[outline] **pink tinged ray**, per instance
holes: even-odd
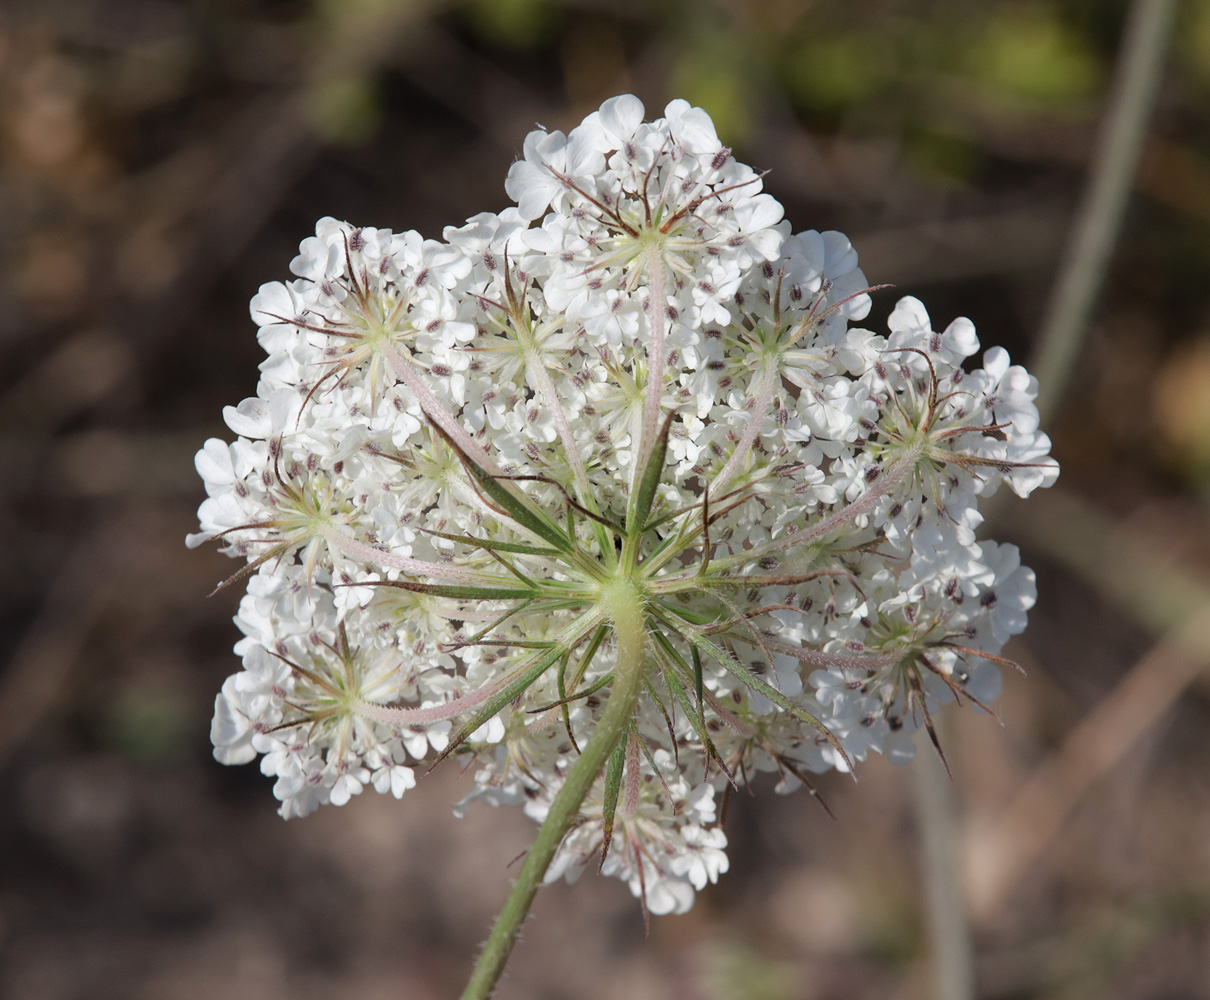
[[[503,475],[502,471],[481,445],[461,426],[455,418],[432,393],[424,383],[416,369],[389,344],[381,348],[382,352],[396,377],[411,391],[426,414],[431,419],[458,445],[467,456],[491,475]]]
[[[650,338],[648,345],[648,382],[643,414],[642,447],[641,453],[634,465],[634,479],[631,488],[637,490],[639,479],[655,447],[659,432],[660,414],[665,358],[665,329],[667,318],[667,306],[664,263],[658,249],[653,247],[648,250],[647,258]]]
[[[718,496],[734,476],[755,442],[765,418],[769,412],[777,383],[777,369],[775,365],[766,363],[758,384],[753,406],[742,436],[731,456],[709,487],[709,493]]]
[[[387,569],[394,569],[412,576],[433,578],[473,585],[491,584],[498,582],[492,577],[447,564],[418,560],[400,556],[365,543],[329,527],[324,533],[325,540],[350,557]]]

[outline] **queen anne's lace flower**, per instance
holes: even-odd
[[[1035,410],[1036,381],[994,346],[970,368],[980,343],[966,318],[938,331],[917,299],[901,299],[884,335],[854,326],[869,313],[871,288],[840,232],[792,232],[758,174],[731,158],[704,112],[677,100],[653,123],[631,96],[610,100],[569,133],[533,131],[505,184],[517,207],[478,215],[436,241],[322,219],[291,265],[293,281],[263,285],[250,305],[266,355],[256,396],[224,411],[235,442],[207,441],[196,458],[207,492],[190,545],[214,538],[243,563],[249,586],[238,615],[243,665],[218,694],[211,737],[220,762],[260,761],[289,817],[372,789],[399,797],[414,785],[417,763],[454,753],[477,765],[472,801],[520,805],[541,821],[596,727],[615,682],[621,638],[610,598],[621,580],[642,606],[642,692],[545,877],[573,877],[595,857],[657,912],[681,912],[728,867],[716,798],[759,772],[777,773],[781,792],[810,784],[810,773],[851,767],[872,752],[906,761],[939,704],[957,699],[984,706],[998,694],[1002,644],[1024,628],[1035,585],[1014,547],[976,540],[979,500],[1004,482],[1022,497],[1058,475]]]

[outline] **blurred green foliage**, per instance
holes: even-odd
[[[722,942],[711,952],[706,982],[710,1000],[790,1000],[799,995],[792,966],[775,958],[766,952],[756,950],[737,942]]]
[[[952,0],[900,4],[877,0],[855,5],[828,0],[717,0],[711,3],[668,0],[659,4],[623,4],[608,8],[624,36],[654,39],[663,73],[662,89],[709,109],[724,140],[742,148],[775,92],[813,130],[863,134],[898,133],[907,162],[942,187],[970,182],[985,162],[970,120],[1089,114],[1106,86],[1126,4],[1088,0],[992,0],[975,4]],[[576,35],[575,52],[592,46],[591,33],[599,31],[606,7],[542,0],[464,0],[458,17],[482,43],[537,54]],[[1194,72],[1210,83],[1210,0],[1203,0],[1190,16],[1191,30],[1183,48]],[[619,66],[615,78],[626,80],[626,67]]]
[[[97,736],[102,744],[141,762],[166,766],[188,756],[198,735],[197,722],[183,698],[170,693],[130,690],[123,693],[105,705],[99,717]]]
[[[719,133],[728,137],[728,141],[742,144],[749,134],[752,122],[751,113],[759,91],[752,88],[752,71],[759,58],[752,48],[755,41],[750,32],[729,30],[735,26],[718,17],[698,18],[676,41],[678,49],[672,68],[669,90],[696,105],[709,108]]]
[[[320,139],[334,145],[355,146],[367,140],[373,133],[379,121],[380,113],[378,92],[373,80],[363,75],[342,75],[319,81],[312,90],[310,108],[312,126]]]
[[[939,182],[961,182],[969,180],[976,174],[982,159],[979,149],[968,134],[959,128],[945,123],[921,124],[905,129],[903,137],[904,154],[908,162],[920,172]]]
[[[989,96],[1056,106],[1079,104],[1098,95],[1113,51],[1104,51],[1103,41],[1116,38],[1124,11],[1121,3],[1093,3],[1089,1],[991,0],[977,4],[944,0],[928,3],[892,4],[875,0],[860,5],[792,0],[762,4],[674,0],[654,6],[620,5],[615,10],[628,30],[655,29],[670,57],[668,89],[710,103],[713,116],[737,123],[769,80],[776,80],[792,104],[808,113],[835,117],[870,101],[890,99],[901,108],[913,92],[935,90],[945,78],[984,89]],[[577,31],[578,4],[557,4],[551,0],[465,0],[465,20],[484,42],[521,49],[545,46],[556,40],[561,20],[566,31]],[[1191,30],[1185,44],[1201,71],[1210,75],[1210,3],[1200,1],[1191,17]]]
[[[787,45],[779,60],[782,80],[790,99],[800,107],[834,115],[874,98],[895,80],[898,53],[889,36],[880,35],[873,39],[864,38],[859,31],[842,29],[828,35],[803,37]]]
[[[1210,0],[1196,0],[1186,5],[1185,17],[1177,38],[1177,49],[1180,64],[1190,77],[1204,87],[1210,87]]]
[[[557,4],[550,0],[468,0],[467,9],[470,21],[482,36],[508,48],[523,49],[548,44],[557,30],[560,12]]]
[[[1019,5],[1003,5],[985,20],[981,34],[961,61],[962,68],[973,78],[993,92],[1009,97],[1052,104],[1079,102],[1095,95],[1101,83],[1101,65],[1088,39],[1067,23],[1054,5],[1032,3]]]

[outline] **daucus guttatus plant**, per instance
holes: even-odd
[[[505,184],[517,206],[445,230],[443,242],[322,219],[291,265],[294,280],[263,285],[250,305],[266,357],[256,396],[224,411],[236,441],[208,440],[196,460],[208,492],[191,545],[213,538],[245,565],[223,585],[248,581],[237,619],[243,665],[218,695],[211,736],[222,763],[260,761],[288,818],[372,789],[401,797],[433,762],[457,756],[475,773],[470,800],[521,807],[541,825],[465,996],[485,996],[498,976],[537,886],[595,863],[627,883],[650,913],[680,912],[728,866],[719,800],[763,771],[779,775],[779,792],[810,785],[810,775],[879,754],[905,761],[942,702],[988,704],[999,692],[1002,644],[1024,628],[1035,585],[1014,547],[976,539],[979,500],[1004,484],[1022,496],[1057,477],[1033,402],[1037,383],[998,347],[967,365],[980,346],[968,319],[935,332],[920,301],[901,298],[884,335],[859,327],[873,290],[840,232],[793,232],[756,172],[731,158],[705,112],[676,100],[652,123],[634,96],[610,100],[569,133],[532,131]]]

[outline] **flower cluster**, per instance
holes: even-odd
[[[681,911],[727,867],[720,798],[761,771],[777,773],[783,792],[877,752],[904,761],[938,704],[957,699],[984,706],[998,694],[1001,645],[1024,628],[1035,585],[1014,547],[976,539],[979,499],[1005,484],[1022,497],[1058,475],[1035,410],[1036,382],[997,347],[969,366],[980,345],[965,318],[937,332],[917,299],[901,299],[884,335],[860,327],[873,292],[843,234],[792,231],[758,174],[733,160],[704,111],[675,100],[654,123],[631,96],[610,100],[569,133],[533,131],[505,184],[517,207],[475,216],[437,241],[323,219],[291,265],[293,281],[263,285],[250,306],[266,355],[256,396],[223,413],[236,441],[208,440],[196,460],[208,494],[190,545],[216,539],[245,566],[226,583],[248,578],[237,620],[243,666],[218,695],[211,737],[223,763],[260,762],[287,817],[345,801],[369,787],[400,797],[433,760],[459,755],[475,770],[474,801],[519,805],[540,822],[624,682],[635,690],[546,877],[575,876],[592,858],[627,882],[653,912]]]

